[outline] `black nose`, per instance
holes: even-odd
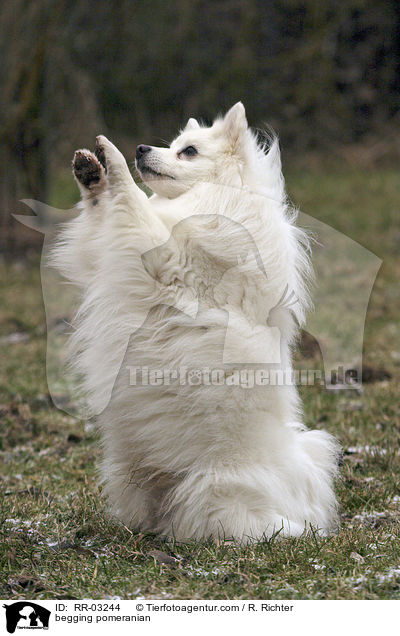
[[[151,147],[146,145],[140,144],[142,145],[138,145],[136,149],[136,159],[138,160],[140,159],[147,153],[151,150]]]

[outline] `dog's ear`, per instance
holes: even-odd
[[[185,128],[185,131],[189,130],[196,129],[200,128],[200,124],[198,122],[195,118],[189,118],[189,119]]]
[[[238,102],[227,112],[223,120],[224,129],[225,133],[233,143],[237,143],[245,133],[248,127],[246,116],[245,109],[242,103]]]

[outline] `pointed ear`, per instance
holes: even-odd
[[[198,122],[195,118],[190,118],[187,123],[185,130],[197,129],[201,127],[200,126]]]
[[[225,131],[232,141],[236,143],[246,131],[248,126],[244,107],[242,103],[238,102],[227,112],[224,118],[223,122]]]

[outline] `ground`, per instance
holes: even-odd
[[[384,260],[371,297],[366,325],[364,358],[368,372],[362,393],[328,391],[319,387],[302,388],[307,425],[326,429],[339,439],[345,452],[337,489],[340,506],[341,526],[338,533],[327,538],[317,536],[295,539],[275,539],[246,548],[228,542],[220,545],[173,545],[123,528],[108,518],[96,480],[96,463],[101,453],[96,435],[91,427],[54,408],[49,397],[45,373],[46,333],[37,254],[1,261],[0,318],[0,487],[1,491],[0,530],[0,598],[21,599],[103,598],[246,599],[400,599],[400,408],[399,397],[400,365],[400,264],[397,256],[400,246],[400,181],[395,170],[362,170],[344,167],[336,172],[323,167],[289,173],[288,186],[292,198],[302,209],[360,242]],[[67,207],[77,195],[69,176],[56,182],[51,203]],[[318,348],[307,345],[308,354],[318,358]]]

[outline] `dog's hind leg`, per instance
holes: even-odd
[[[233,540],[243,543],[250,543],[275,536],[300,536],[305,530],[305,523],[295,522],[279,513],[262,479],[258,484],[250,468],[240,472],[225,471],[220,472],[210,469],[202,473],[196,472],[187,475],[171,493],[167,501],[168,508],[157,529],[162,535],[173,536],[180,541],[195,539]]]

